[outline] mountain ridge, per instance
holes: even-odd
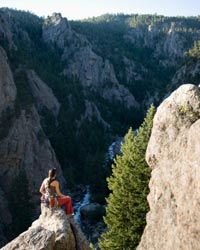
[[[16,214],[10,210],[12,206],[5,191],[5,185],[12,186],[20,171],[25,170],[28,180],[28,193],[31,197],[30,200],[36,204],[35,214],[38,214],[38,196],[32,194],[38,189],[41,178],[46,176],[49,167],[56,165],[60,171],[60,176],[64,185],[66,179],[69,189],[73,189],[79,184],[90,184],[94,200],[104,205],[107,192],[106,185],[106,178],[110,172],[110,166],[105,166],[105,156],[108,146],[117,138],[124,135],[129,127],[137,128],[140,124],[147,107],[153,101],[157,106],[163,98],[185,81],[194,80],[190,75],[178,73],[179,71],[189,73],[196,67],[194,84],[198,84],[199,60],[186,56],[185,52],[192,49],[194,42],[200,38],[200,22],[198,18],[167,18],[159,16],[131,16],[128,21],[119,15],[114,16],[115,23],[110,16],[102,16],[103,21],[99,23],[89,23],[69,21],[57,13],[46,19],[40,18],[30,13],[7,9],[0,9],[0,62],[2,66],[0,72],[0,85],[1,93],[9,94],[10,98],[1,98],[0,103],[1,116],[0,121],[1,162],[5,170],[0,175],[1,182],[0,187],[1,195],[5,201],[4,207],[0,207],[1,211],[7,210],[9,225],[5,223],[4,218],[0,218],[0,227],[3,245],[9,239],[16,235],[12,230],[12,220]],[[31,174],[35,177],[34,169],[35,165],[42,175],[35,184]],[[16,162],[14,156],[18,154],[20,160]],[[129,24],[128,28],[123,24],[122,19]],[[9,90],[5,88],[11,86]],[[5,182],[6,177],[9,181]]]

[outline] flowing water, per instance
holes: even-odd
[[[76,212],[75,211],[74,219],[77,223],[81,224],[81,215],[80,211],[83,206],[90,204],[90,196],[91,198],[90,190],[89,186],[86,186],[86,192],[83,198],[80,202],[75,203],[74,207]]]

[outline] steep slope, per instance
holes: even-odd
[[[54,14],[45,20],[29,13],[7,9],[0,9],[0,26],[2,26],[2,36],[0,40],[2,45],[7,52],[18,92],[17,103],[19,99],[21,109],[25,107],[29,108],[32,104],[36,107],[40,117],[42,128],[49,139],[61,164],[67,178],[68,187],[74,188],[78,184],[91,184],[93,192],[99,192],[100,202],[103,202],[106,189],[105,180],[109,169],[101,167],[105,162],[105,154],[110,143],[120,134],[124,134],[127,128],[131,125],[137,127],[142,117],[142,114],[139,103],[135,100],[134,94],[117,79],[114,67],[108,60],[103,58],[93,51],[91,44],[84,36],[74,31],[66,18],[62,18],[60,14]],[[11,34],[10,39],[12,46],[8,46],[8,38],[7,33]],[[4,26],[8,27],[4,33]]]
[[[167,88],[170,90],[177,88],[181,83],[183,81],[188,83],[192,83],[198,85],[200,84],[200,41],[198,40],[197,40],[192,48],[187,52],[184,63],[183,64],[181,68],[177,71],[172,80],[172,84]]]
[[[60,104],[57,99],[54,95],[51,88],[48,87],[39,77],[34,70],[29,70],[26,72],[27,74],[28,81],[30,85],[31,91],[36,101],[37,107],[40,111],[41,110],[45,108],[49,110],[55,116],[57,116],[59,114]]]
[[[112,15],[108,14],[79,21],[72,21],[71,24],[76,31],[86,36],[90,42],[94,51],[103,57],[108,59],[113,64],[118,81],[123,83],[134,95],[136,99],[139,103],[153,101],[159,102],[165,94],[165,88],[171,81],[172,77],[183,61],[184,53],[193,46],[194,41],[198,40],[200,36],[200,23],[198,18],[194,17],[189,18],[181,17],[168,17],[156,15],[122,15],[124,14]]]
[[[16,97],[16,87],[14,83],[12,73],[8,63],[8,59],[5,51],[1,46],[0,49],[0,112],[1,116],[2,111],[6,111],[6,109],[12,108]]]
[[[6,241],[16,235],[16,233],[20,232],[20,226],[16,231],[13,227],[13,223],[21,223],[22,226],[21,231],[25,225],[20,221],[24,216],[22,210],[20,215],[19,209],[21,205],[26,207],[26,203],[33,203],[32,213],[29,215],[27,210],[27,216],[30,216],[26,225],[31,222],[33,215],[38,213],[39,195],[38,191],[42,181],[47,175],[49,168],[56,167],[59,173],[59,177],[64,186],[65,181],[59,164],[53,149],[40,124],[40,118],[33,104],[22,108],[20,100],[10,67],[7,61],[6,52],[0,47],[0,96],[1,94],[0,109],[1,113],[0,120],[0,165],[1,169],[0,178],[0,195],[3,202],[0,207],[0,230],[2,230],[1,234],[0,245],[5,244]],[[20,187],[28,188],[20,193],[16,193]],[[24,201],[23,195],[26,195],[30,197],[30,200]],[[22,173],[24,173],[26,180],[19,179]],[[23,186],[23,182],[27,181],[28,186]]]
[[[0,234],[3,242],[19,233],[14,230],[13,225],[19,223],[13,223],[14,219],[20,217],[20,203],[10,193],[18,192],[23,182],[20,178],[25,179],[26,200],[38,204],[39,196],[35,193],[42,179],[47,173],[48,167],[55,166],[59,169],[61,181],[65,182],[59,164],[60,162],[69,187],[76,187],[79,183],[91,185],[93,199],[95,194],[99,202],[103,203],[106,191],[105,179],[109,172],[109,168],[104,167],[107,148],[118,136],[123,136],[129,127],[138,128],[146,108],[152,102],[159,103],[166,93],[166,87],[177,70],[184,61],[183,53],[193,46],[193,42],[198,39],[200,26],[198,18],[169,18],[160,16],[118,15],[104,16],[81,22],[70,22],[59,14],[54,14],[46,19],[40,18],[27,12],[5,9],[0,9],[0,71],[0,163],[2,170],[0,177],[0,195],[5,201],[0,207]],[[13,216],[16,212],[11,209],[18,205],[19,216]],[[27,204],[26,216],[29,214],[30,204]]]
[[[122,85],[120,85],[116,77],[114,69],[112,64],[106,59],[104,60],[99,56],[93,52],[92,47],[88,40],[84,36],[77,33],[72,29],[67,19],[62,17],[59,13],[54,13],[52,16],[47,18],[44,23],[43,28],[43,37],[45,41],[57,44],[57,46],[63,50],[62,58],[64,62],[64,69],[63,73],[70,78],[79,80],[83,86],[92,88],[95,91],[103,92],[102,96],[109,101],[116,101],[125,104],[128,108],[135,107],[139,107],[139,104],[135,100],[134,96]],[[101,85],[104,85],[102,89]]]
[[[187,84],[180,87],[167,98],[158,108],[154,118],[152,134],[147,148],[146,159],[149,165],[152,169],[152,174],[150,182],[150,193],[148,197],[148,201],[150,206],[150,211],[147,215],[147,224],[141,241],[137,249],[141,250],[148,249],[148,250],[191,249],[196,250],[200,248],[199,233],[200,225],[199,220],[200,216],[199,201],[200,197],[199,188],[199,182],[200,174],[199,167],[200,163],[199,159],[200,149],[199,145],[200,115],[200,92],[199,88],[193,85]]]

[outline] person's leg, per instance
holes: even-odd
[[[67,196],[61,196],[63,197],[59,197],[58,201],[59,205],[63,206],[62,205],[66,206],[65,207],[65,210],[66,214],[72,214],[73,212],[72,202],[71,197]]]

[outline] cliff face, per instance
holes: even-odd
[[[189,85],[183,85],[174,92],[160,105],[154,118],[152,134],[149,142],[146,154],[146,159],[149,165],[152,169],[152,174],[150,182],[150,193],[148,197],[148,201],[150,206],[150,211],[147,215],[147,224],[140,243],[137,249],[142,250],[146,249],[150,250],[189,249],[200,249],[200,244],[199,240],[200,232],[200,191],[200,183],[199,185],[200,171],[199,169],[200,163],[199,157],[200,151],[199,143],[200,139],[200,108],[200,90],[196,86],[188,84]]]
[[[34,70],[27,70],[27,73],[28,81],[30,85],[31,91],[36,101],[37,107],[41,111],[44,107],[51,111],[54,115],[55,116],[57,116],[59,114],[60,104],[57,99],[54,95],[51,89],[52,88],[49,88],[47,84],[43,82]]]
[[[86,37],[82,35],[75,32],[71,27],[67,19],[62,17],[59,13],[54,13],[52,16],[47,18],[44,23],[43,28],[43,39],[48,43],[56,43],[58,47],[63,50],[62,59],[64,63],[64,67],[63,74],[72,79],[78,79],[84,87],[88,87],[97,92],[103,92],[102,97],[110,102],[115,101],[120,103],[124,105],[129,108],[134,107],[139,107],[139,105],[136,101],[134,96],[130,92],[130,91],[118,82],[113,65],[112,65],[108,59],[103,60],[103,58],[98,55],[93,51],[92,46],[86,38]]]
[[[7,108],[11,108],[13,106],[16,96],[16,87],[13,80],[13,76],[11,70],[7,61],[7,56],[5,51],[1,46],[0,48],[0,115],[3,110],[6,111]]]
[[[37,192],[42,180],[47,174],[48,169],[56,166],[59,172],[59,177],[62,183],[65,183],[61,169],[56,157],[55,151],[72,185],[76,185],[83,180],[92,184],[101,183],[104,175],[101,167],[106,148],[115,136],[122,135],[130,125],[137,127],[142,118],[143,104],[149,104],[155,100],[158,102],[165,93],[165,86],[171,79],[173,75],[172,67],[176,70],[183,55],[192,45],[194,40],[200,37],[197,18],[185,20],[180,18],[169,18],[159,17],[159,21],[153,21],[154,17],[141,18],[136,16],[136,27],[132,26],[128,21],[134,21],[134,16],[120,19],[116,16],[117,22],[93,22],[93,30],[90,23],[79,22],[81,29],[76,30],[74,24],[59,14],[54,14],[45,20],[29,13],[6,9],[0,9],[0,74],[0,197],[4,202],[0,204],[0,244],[3,245],[8,239],[8,232],[11,232],[14,216],[10,208],[9,194],[20,172],[24,171],[27,177],[29,194],[33,203],[38,207],[39,203],[39,196]],[[195,66],[194,74],[198,79],[198,72],[199,64]],[[127,23],[126,28],[120,26],[123,22]],[[107,25],[111,28],[106,29]]]
[[[16,109],[17,88],[13,79],[13,75],[7,60],[6,52],[0,47],[0,166],[1,170],[0,175],[0,195],[2,202],[0,206],[0,230],[1,234],[0,241],[0,245],[5,244],[8,239],[7,236],[12,234],[12,229],[13,215],[10,210],[10,203],[9,195],[13,188],[14,183],[20,172],[25,171],[28,183],[28,192],[36,208],[35,213],[37,213],[39,202],[39,195],[38,191],[42,181],[47,176],[49,168],[56,167],[58,170],[58,176],[64,186],[65,181],[59,164],[53,149],[40,124],[40,117],[34,105],[29,106],[29,108],[18,108],[18,112]],[[50,96],[52,100],[48,104],[48,97],[43,101],[57,112],[60,109],[58,103]],[[47,97],[48,93],[52,94],[50,90],[46,91],[44,82],[41,84],[46,93]],[[33,82],[33,77],[29,80]],[[40,94],[45,93],[40,90]],[[51,103],[56,103],[53,107]]]
[[[175,65],[184,57],[184,53],[192,46],[188,42],[188,36],[190,36],[192,43],[200,38],[200,33],[198,30],[192,34],[189,34],[189,28],[182,29],[183,21],[167,21],[169,20],[163,21],[162,20],[154,24],[145,25],[141,22],[138,26],[129,31],[124,37],[132,43],[137,44],[138,47],[142,45],[147,47],[153,49],[153,57],[160,57],[159,63],[165,67],[167,67]]]
[[[30,228],[4,247],[3,246],[2,250],[15,250],[13,249],[26,250],[34,249],[41,250],[90,250],[89,245],[77,224],[76,225],[72,218],[68,218],[63,210],[59,209],[52,209],[46,208],[42,205],[42,212],[38,220],[34,221]]]

